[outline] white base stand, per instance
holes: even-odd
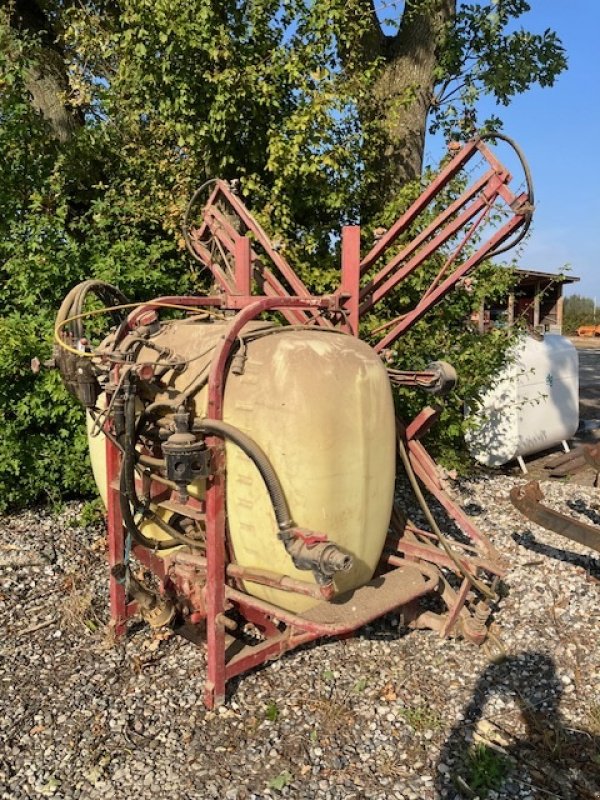
[[[518,456],[517,459],[519,465],[523,473],[524,474],[528,474],[528,471],[525,463],[522,456]]]

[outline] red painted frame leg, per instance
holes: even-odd
[[[125,587],[112,576],[112,567],[124,561],[124,533],[119,501],[118,480],[120,464],[120,457],[118,448],[106,437],[107,504],[107,519],[108,559],[110,571],[109,586],[111,620],[114,626],[115,635],[119,636],[124,633],[127,616],[126,596]]]
[[[208,447],[213,447],[213,476],[207,486],[206,499],[206,547],[207,569],[206,597],[207,675],[205,695],[205,703],[208,708],[213,708],[223,703],[225,699],[226,671],[225,662],[225,630],[221,620],[225,607],[225,501],[224,450],[220,440],[211,438],[207,441]]]

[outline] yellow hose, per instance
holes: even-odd
[[[139,301],[141,302],[123,304],[91,310],[65,319],[55,325],[54,334],[54,341],[63,349],[78,356],[91,358],[96,357],[97,353],[81,351],[67,344],[61,337],[62,330],[69,324],[77,320],[125,309],[132,309],[144,306],[181,310],[198,314],[215,315],[219,313],[205,308],[196,308],[192,306],[174,304],[165,302]]]

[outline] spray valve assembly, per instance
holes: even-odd
[[[189,425],[189,414],[183,409],[179,409],[175,416],[175,432],[170,435],[162,445],[162,450],[165,458],[166,472],[167,478],[176,484],[179,492],[179,502],[186,504],[188,497],[187,486],[195,480],[208,477],[210,473],[210,452],[202,439],[198,439],[191,431]]]

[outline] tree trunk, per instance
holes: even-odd
[[[371,28],[358,42],[360,57],[354,55],[352,64],[342,56],[347,66],[354,70],[364,67],[379,57],[383,64],[375,80],[370,96],[359,104],[359,112],[365,136],[365,170],[371,213],[379,211],[406,183],[418,177],[422,171],[427,119],[433,98],[440,47],[447,24],[452,21],[456,11],[456,0],[417,0],[407,3],[398,32],[391,38],[382,33],[372,3],[370,7]]]
[[[32,106],[47,122],[55,138],[61,142],[66,142],[83,123],[81,111],[70,108],[67,101],[68,83],[63,52],[57,40],[57,32],[53,30],[49,15],[45,13],[43,4],[30,0],[16,0],[14,7],[14,15],[12,23],[21,36],[27,36],[28,31],[39,37],[40,44],[36,51],[35,63],[25,75],[25,84],[30,94]]]

